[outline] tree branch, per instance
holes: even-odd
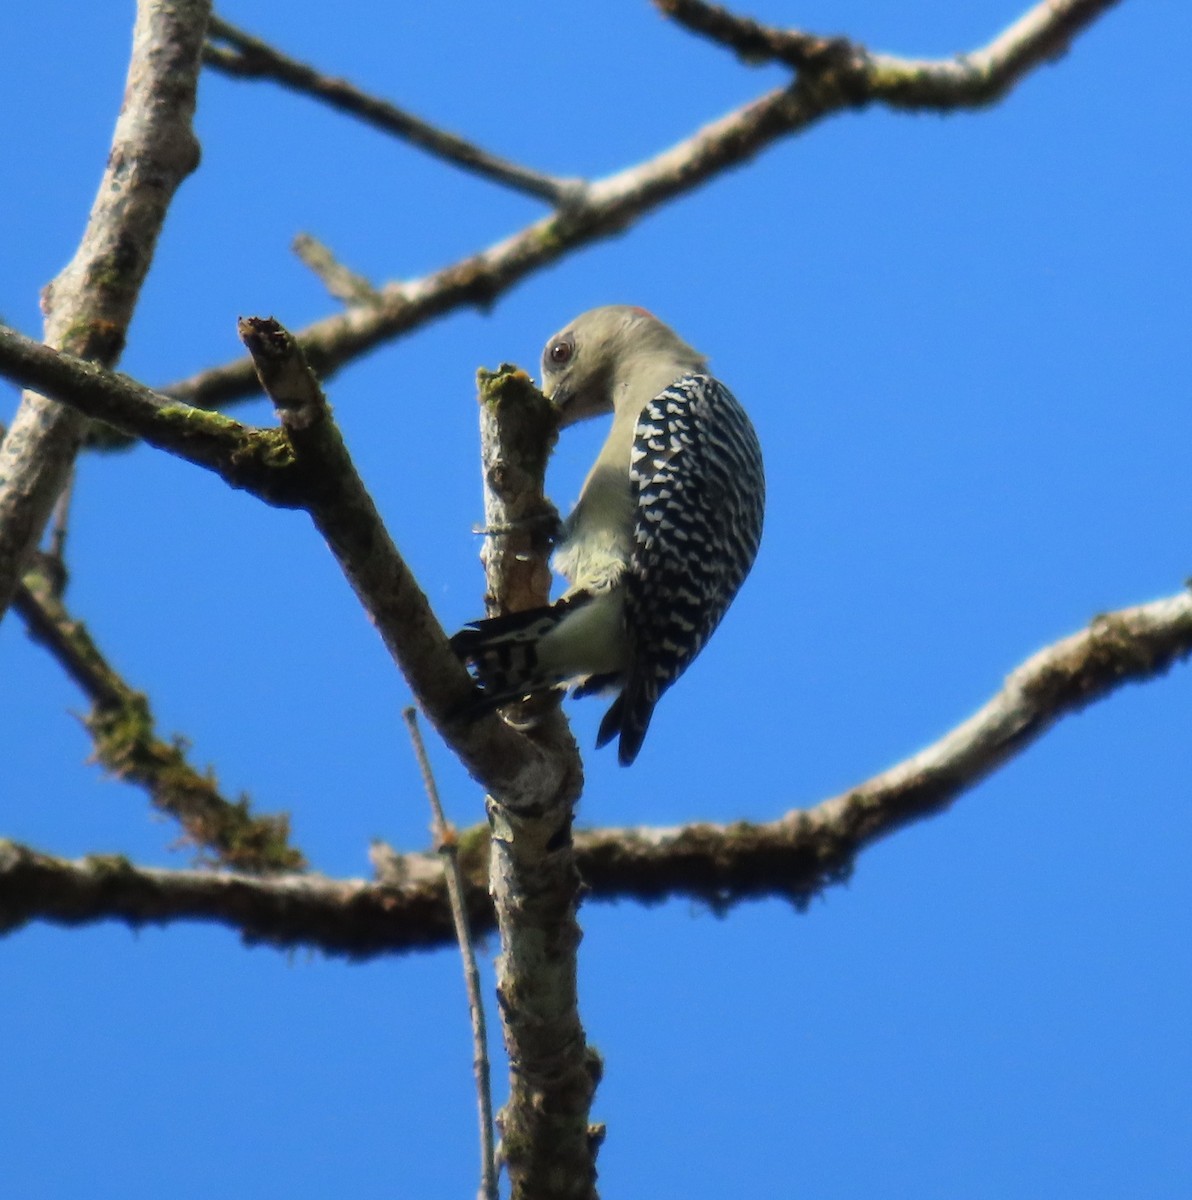
[[[677,896],[694,897],[721,910],[742,899],[777,896],[802,905],[850,875],[860,851],[910,823],[943,813],[961,794],[1023,751],[1059,720],[1109,696],[1126,684],[1155,679],[1192,654],[1192,591],[1097,617],[1088,627],[1038,652],[1009,675],[1002,689],[974,715],[928,748],[860,785],[807,810],[795,810],[770,823],[597,830],[575,834],[576,864],[593,899],[654,901]],[[315,877],[263,877],[141,869],[122,861],[103,889],[97,885],[98,859],[73,864],[0,842],[0,930],[13,930],[33,919],[72,924],[114,919],[131,924],[186,919],[217,921],[241,931],[247,940],[287,947],[301,945],[355,957],[452,943],[449,908],[441,887],[441,868],[433,855],[406,855],[388,883],[338,882]],[[493,928],[493,912],[485,887],[489,856],[486,830],[466,830],[459,838],[470,923],[477,933]],[[394,913],[391,926],[380,914]]]
[[[587,1043],[578,1008],[577,952],[581,934],[577,919],[580,885],[572,839],[573,810],[582,790],[582,763],[556,696],[511,707],[558,768],[558,777],[531,794],[518,795],[494,787],[486,805],[491,832],[490,889],[502,946],[496,965],[501,1020],[510,1061],[510,1097],[497,1119],[513,1200],[594,1197],[599,1132],[589,1125],[589,1114],[601,1067],[599,1056]],[[483,552],[489,609],[520,611],[547,603],[552,579],[547,563],[551,542],[542,526],[558,520],[544,494],[543,476],[556,436],[558,414],[522,372],[507,366],[496,373],[479,372],[481,452],[488,540]]]
[[[221,415],[173,401],[130,378],[28,338],[0,324],[0,373],[26,387],[34,388],[66,406],[216,474],[232,487],[249,491],[266,502],[284,508],[300,507],[305,486],[284,433],[248,426]]]
[[[91,711],[83,722],[93,739],[96,760],[115,777],[143,786],[155,807],[181,823],[191,844],[211,850],[222,865],[250,872],[296,870],[306,866],[302,853],[288,844],[289,823],[286,815],[253,816],[247,796],[233,802],[223,796],[213,775],[196,771],[187,760],[181,740],[166,742],[157,737],[147,698],[129,686],[103,657],[83,625],[70,616],[44,575],[31,570],[16,594],[14,603],[33,639],[46,646],[92,703]]]
[[[687,28],[729,48],[750,64],[777,60],[801,72],[808,84],[818,90],[826,86],[837,90],[855,106],[877,103],[904,110],[949,110],[984,106],[1001,98],[1030,70],[1063,54],[1071,40],[1121,0],[1043,0],[979,50],[947,60],[916,60],[872,52],[842,37],[831,38],[767,26],[702,0],[654,0],[656,6]]]
[[[350,361],[381,344],[462,306],[486,306],[528,275],[601,238],[620,234],[655,208],[744,163],[780,139],[802,132],[825,117],[875,101],[899,108],[949,109],[989,102],[993,95],[982,93],[981,64],[990,62],[1001,94],[1089,24],[1116,0],[1053,0],[1037,7],[982,49],[961,58],[931,62],[872,55],[854,46],[842,67],[840,55],[821,57],[818,69],[723,116],[681,142],[639,164],[591,183],[581,197],[507,238],[471,256],[420,279],[382,285],[377,304],[322,318],[296,334],[310,363],[324,381]],[[251,362],[242,359],[216,366],[162,388],[165,393],[206,409],[258,394]]]
[[[250,320],[241,324],[252,333],[268,386],[282,416],[283,430],[259,429],[166,398],[132,380],[49,348],[0,325],[0,372],[214,474],[272,505],[304,509],[311,515],[424,710],[473,776],[486,787],[514,799],[559,786],[560,767],[554,752],[493,716],[476,720],[462,714],[474,688],[422,592],[389,535],[348,454],[316,382],[290,335],[274,322]]]
[[[248,318],[240,320],[240,334],[250,351],[262,385],[276,407],[301,488],[300,506],[309,513],[422,707],[474,778],[512,803],[533,805],[543,793],[554,794],[569,776],[551,740],[524,736],[493,715],[474,720],[465,710],[474,688],[417,582],[395,546],[353,464],[318,383],[292,335],[272,319]]]
[[[135,866],[121,856],[92,855],[75,862],[54,857],[0,839],[0,933],[13,932],[34,917],[70,927],[94,922],[101,912],[134,928],[183,920],[218,923],[239,930],[247,945],[267,944],[279,948],[315,946],[330,954],[362,959],[379,953],[441,947],[454,939],[440,862],[428,857],[423,872],[411,856],[405,861],[406,879],[402,884],[375,884],[362,880],[337,881],[312,873],[267,876],[205,870],[170,870]],[[468,913],[473,929],[483,931],[492,928],[492,914],[484,889],[469,896],[483,898],[484,904]]]
[[[210,36],[214,42],[226,42],[232,49],[210,43],[204,47],[203,64],[229,77],[245,79],[270,79],[295,92],[308,96],[416,146],[430,154],[485,179],[557,205],[566,203],[582,190],[582,181],[559,179],[518,165],[492,154],[458,136],[441,129],[384,100],[368,94],[343,79],[327,76],[292,58],[216,16],[211,17]]]
[[[480,554],[490,588],[484,599],[489,615],[528,610],[548,601],[552,580],[548,558],[560,523],[557,510],[544,491],[544,477],[548,461],[557,441],[559,411],[538,391],[526,373],[506,363],[496,372],[481,370],[477,374],[480,402],[482,473],[484,489],[486,539]]]
[[[148,270],[169,203],[182,180],[197,166],[199,149],[191,127],[201,48],[209,10],[207,0],[140,0],[125,92],[103,178],[76,256],[45,291],[46,341],[77,355],[109,364],[117,361],[142,283]],[[26,393],[0,449],[0,618],[6,612],[82,443],[86,425],[80,413],[34,393]]]

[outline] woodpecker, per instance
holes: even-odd
[[[587,311],[548,340],[542,356],[543,391],[559,406],[562,427],[612,412],[612,426],[557,542],[552,564],[571,586],[551,606],[471,623],[452,638],[453,649],[473,669],[480,691],[473,710],[486,711],[545,690],[570,686],[578,696],[620,689],[598,730],[598,749],[619,735],[618,760],[628,766],[638,755],[656,702],[692,662],[723,617],[754,562],[762,533],[765,485],[761,448],[751,421],[732,393],[708,371],[706,359],[644,308],[609,306]]]

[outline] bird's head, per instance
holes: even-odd
[[[635,410],[683,374],[706,369],[705,360],[658,319],[642,308],[617,305],[592,309],[579,316],[548,340],[542,355],[543,392],[560,408],[562,427],[615,410],[625,403]]]

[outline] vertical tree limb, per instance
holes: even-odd
[[[44,292],[45,338],[50,345],[110,366],[118,360],[140,288],[148,270],[169,204],[180,182],[198,165],[199,149],[192,127],[202,46],[209,14],[209,0],[140,0],[125,93],[104,175],[76,256]],[[88,423],[77,411],[27,391],[0,449],[0,617],[7,611],[27,562],[67,481]]]
[[[595,1197],[595,1155],[602,1133],[589,1125],[590,1107],[601,1070],[599,1056],[587,1044],[578,1009],[577,950],[582,935],[576,918],[580,884],[572,840],[572,816],[582,788],[582,763],[556,700],[524,706],[524,714],[535,722],[528,736],[541,743],[562,767],[561,781],[532,797],[513,797],[494,790],[486,803],[491,831],[490,887],[502,946],[497,965],[498,998],[511,1071],[510,1099],[497,1119],[513,1200]],[[495,374],[480,372],[482,461],[489,542],[483,554],[490,608],[518,610],[546,603],[549,597],[548,540],[542,522],[553,514],[543,495],[543,475],[557,425],[557,415],[524,373],[505,366]]]

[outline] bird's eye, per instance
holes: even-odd
[[[574,351],[574,345],[570,340],[561,339],[549,345],[548,356],[551,363],[557,365],[563,365],[569,361]]]

